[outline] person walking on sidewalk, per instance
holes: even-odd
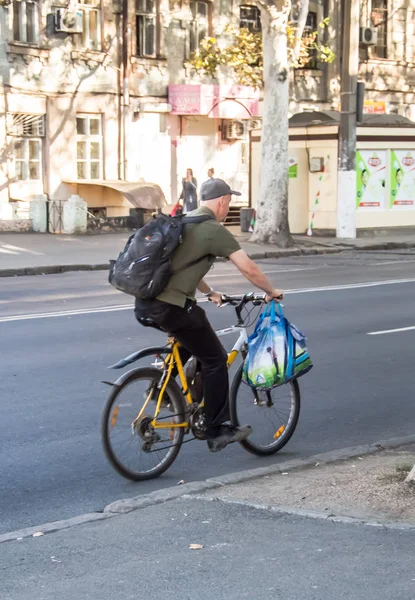
[[[136,299],[135,314],[138,321],[147,319],[154,322],[162,329],[177,339],[182,346],[182,359],[184,363],[193,355],[201,364],[202,369],[207,441],[210,451],[216,452],[224,448],[228,443],[241,441],[249,436],[253,430],[250,426],[236,427],[229,424],[229,386],[227,366],[227,354],[209,322],[205,312],[195,301],[196,288],[206,297],[220,307],[223,294],[210,288],[203,278],[210,269],[216,257],[229,258],[249,282],[266,293],[267,301],[284,296],[282,290],[274,288],[262,271],[248,256],[231,233],[222,224],[228,214],[232,195],[242,195],[220,179],[211,178],[201,186],[201,207],[190,215],[207,215],[212,218],[201,223],[186,225],[183,240],[174,253],[172,261],[173,275],[163,292],[154,300]],[[192,266],[180,272],[181,267],[204,256],[204,258]]]
[[[183,200],[183,212],[188,213],[197,209],[197,181],[193,174],[192,169],[188,168],[186,172],[186,176],[182,182],[182,191],[180,196],[180,200]]]

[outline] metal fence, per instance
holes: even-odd
[[[51,200],[47,202],[48,211],[47,220],[49,233],[60,234],[64,232],[63,217],[63,213],[65,201],[59,200]]]

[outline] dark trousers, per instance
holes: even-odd
[[[187,352],[180,351],[183,363],[191,356],[195,356],[200,363],[202,368],[205,412],[208,437],[215,437],[221,424],[229,420],[229,383],[227,367],[227,354],[207,319],[205,311],[194,303],[190,303],[184,308],[155,300],[147,301],[136,299],[135,312],[137,320],[141,318],[150,319],[165,331],[175,337]]]

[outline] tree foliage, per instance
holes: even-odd
[[[248,85],[259,89],[263,84],[263,58],[262,33],[253,33],[246,29],[236,29],[229,26],[226,30],[226,34],[232,37],[232,42],[220,46],[215,38],[206,38],[202,41],[198,50],[192,54],[189,63],[197,72],[211,77],[215,77],[220,66],[225,66],[233,69],[237,82],[242,85]],[[329,19],[324,19],[319,25],[318,30],[301,36],[300,49],[298,57],[294,57],[294,49],[298,40],[298,29],[294,23],[289,23],[287,30],[288,52],[291,66],[295,68],[303,68],[319,62],[329,63],[334,60],[334,54],[328,45],[320,42],[321,33],[329,24]]]

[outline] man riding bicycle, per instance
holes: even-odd
[[[195,224],[187,224],[183,241],[174,253],[172,264],[174,273],[164,291],[154,300],[136,299],[135,314],[138,321],[150,320],[179,341],[182,347],[181,355],[183,363],[191,356],[195,356],[202,368],[207,443],[210,451],[215,452],[221,450],[229,443],[243,441],[253,432],[249,425],[238,427],[229,424],[229,384],[227,366],[227,354],[206,317],[206,313],[195,301],[196,288],[207,298],[220,306],[223,298],[220,293],[211,289],[203,279],[210,269],[217,256],[230,259],[248,281],[266,293],[268,302],[275,298],[282,299],[283,290],[275,289],[261,270],[248,256],[231,233],[221,224],[227,217],[232,195],[241,196],[240,192],[234,191],[223,180],[211,178],[201,186],[200,194],[201,206],[187,216],[208,215],[211,219]],[[183,270],[179,270],[190,262],[194,264]],[[205,258],[196,263],[201,256]]]

